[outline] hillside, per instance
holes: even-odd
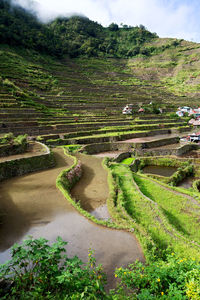
[[[17,299],[109,299],[200,299],[200,266],[199,261],[200,233],[200,154],[199,145],[184,137],[194,131],[194,127],[188,123],[190,116],[177,117],[177,107],[186,105],[194,108],[200,106],[200,44],[171,38],[160,38],[154,33],[149,32],[143,25],[132,27],[125,25],[120,27],[113,23],[106,28],[84,17],[59,18],[47,24],[41,23],[33,13],[27,12],[20,7],[11,5],[12,0],[0,0],[0,171],[1,191],[0,204],[1,244],[0,259],[4,263],[11,245],[16,241],[21,242],[26,234],[34,235],[30,240],[26,240],[22,246],[15,245],[12,251],[14,258],[10,265],[0,264],[0,298]],[[66,253],[71,257],[62,265],[65,240],[70,242]],[[121,111],[128,103],[133,109],[128,115]],[[57,244],[46,246],[47,241],[37,237],[46,237],[51,244],[58,234]],[[108,278],[108,285],[106,288],[104,269]],[[198,140],[197,134],[191,138]]]
[[[59,57],[65,54],[69,55],[71,57],[76,57],[82,55],[86,56],[105,57],[119,57],[123,58],[132,56],[140,53],[147,54],[142,44],[153,39],[158,35],[150,32],[142,25],[134,27],[125,25],[121,28],[116,24],[112,23],[106,28],[96,22],[92,21],[85,17],[77,16],[73,16],[69,18],[58,18],[48,24],[44,24],[39,21],[33,12],[28,12],[19,6],[17,5],[13,5],[11,0],[0,0],[0,39],[1,43],[5,43],[11,45],[21,46]]]
[[[0,4],[0,42],[0,114],[2,122],[1,134],[15,130],[17,134],[25,131],[32,135],[39,135],[49,133],[55,133],[75,131],[85,128],[91,129],[91,121],[95,123],[97,128],[111,126],[127,126],[133,125],[132,117],[122,115],[122,108],[128,103],[134,104],[134,116],[138,117],[138,108],[144,107],[150,119],[154,118],[157,125],[159,117],[154,113],[160,107],[167,113],[174,112],[179,105],[190,105],[194,107],[199,105],[199,95],[200,73],[199,68],[200,44],[174,39],[160,39],[155,33],[151,33],[142,25],[134,27],[125,25],[121,27],[113,23],[107,28],[84,17],[59,18],[48,24],[41,24],[33,14],[27,12],[18,6],[12,7],[9,0],[2,0]],[[176,121],[168,115],[162,115],[169,122],[173,123]],[[90,124],[82,126],[82,122]],[[154,107],[148,106],[152,102]]]
[[[199,97],[200,79],[200,73],[199,69],[200,65],[200,44],[186,41],[184,40],[158,38],[144,46],[151,49],[152,53],[149,57],[140,56],[128,61],[128,66],[133,70],[135,75],[141,79],[149,81],[153,84],[159,83],[161,85],[167,90],[174,94],[187,97],[186,101],[190,101],[188,97],[194,97],[192,102],[196,100],[198,102]]]

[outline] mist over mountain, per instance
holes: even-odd
[[[134,56],[140,53],[146,55],[150,54],[150,50],[143,47],[144,43],[153,39],[158,36],[154,33],[151,33],[142,25],[134,27],[124,25],[120,28],[117,24],[111,23],[108,27],[104,27],[96,22],[90,20],[86,17],[80,16],[64,17],[60,17],[46,24],[42,23],[37,17],[33,9],[28,11],[18,5],[15,5],[15,1],[7,0],[1,0],[0,5],[1,14],[0,15],[0,42],[2,43],[34,49],[38,51],[45,52],[51,55],[61,56],[66,54],[72,57],[82,56],[109,57],[120,57],[124,58]]]

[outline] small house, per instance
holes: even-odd
[[[194,133],[190,135],[190,142],[198,142],[196,143],[200,142],[200,132],[196,133]]]

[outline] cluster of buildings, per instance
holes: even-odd
[[[122,113],[123,114],[131,115],[133,111],[133,106],[135,105],[131,104],[128,104],[123,108]],[[143,108],[139,108],[138,112],[141,113],[143,113],[145,110]]]
[[[186,115],[190,117],[192,117],[191,118],[188,123],[191,125],[196,126],[200,126],[200,107],[196,109],[193,109],[187,106],[183,106],[185,107],[179,107],[176,113],[178,116],[182,117]],[[200,143],[200,132],[196,132],[198,133],[193,133],[184,138],[180,139],[182,140],[190,142],[193,142]]]
[[[133,113],[133,109],[134,105],[132,104],[128,104],[123,108],[122,113],[122,114],[131,115]],[[145,109],[141,107],[138,109],[138,113],[144,113],[145,111]],[[160,108],[158,108],[158,113],[162,113],[164,111]],[[153,102],[148,103],[151,105],[152,103]]]
[[[187,142],[191,142],[200,143],[200,132],[196,132],[198,133],[193,133],[187,136],[180,139],[182,141]]]
[[[183,106],[185,107],[179,107],[176,113],[179,117],[183,117],[183,116],[187,115],[191,117],[192,117],[189,122],[190,125],[199,126],[200,126],[200,107],[196,109],[193,109],[187,106]]]

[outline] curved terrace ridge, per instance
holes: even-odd
[[[56,167],[48,170],[10,179],[5,181],[0,184],[0,197],[1,209],[4,213],[3,220],[0,230],[0,235],[2,238],[0,244],[0,262],[3,262],[9,258],[9,249],[15,242],[19,242],[27,235],[32,235],[34,238],[45,237],[51,242],[55,241],[58,235],[68,242],[67,249],[70,256],[78,255],[83,261],[87,261],[88,249],[91,248],[95,250],[95,254],[98,263],[102,263],[108,276],[109,283],[112,287],[114,269],[123,265],[127,265],[137,259],[143,261],[145,260],[140,246],[133,234],[120,230],[115,230],[97,225],[78,213],[66,200],[56,187],[56,180],[58,175],[65,169],[73,164],[71,158],[65,155],[60,147],[53,150],[56,162]]]

